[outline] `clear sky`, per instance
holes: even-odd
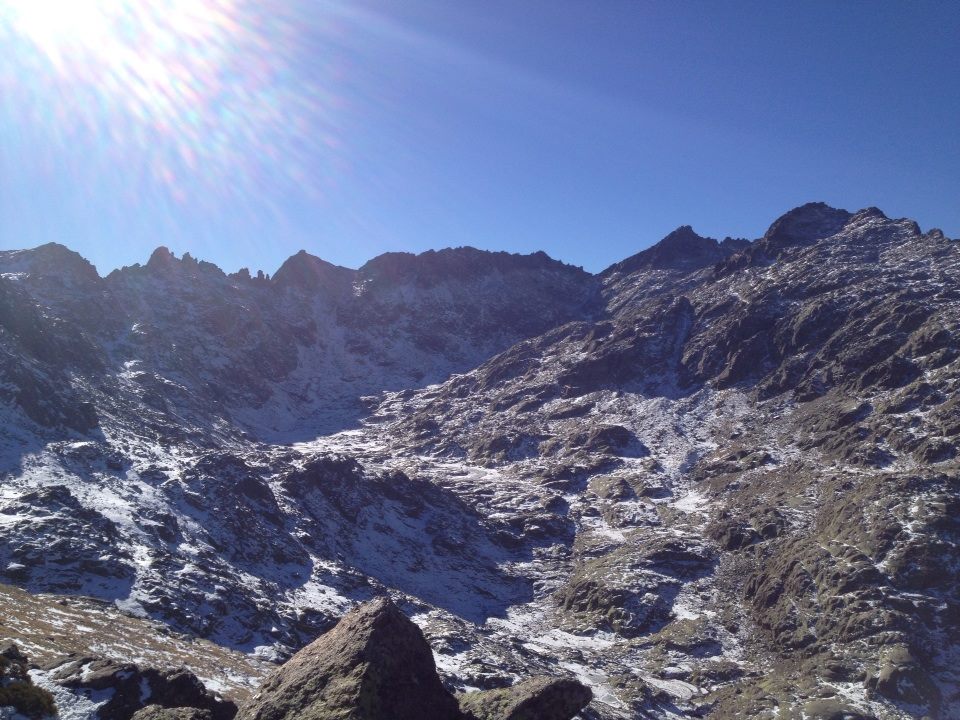
[[[872,205],[960,238],[960,2],[648,2],[620,0],[274,0],[0,0],[0,248],[21,248],[57,240],[77,250],[104,272],[145,259],[158,244],[215,262],[229,272],[244,266],[271,272],[299,248],[352,268],[382,252],[466,245],[517,252],[543,251],[594,272],[655,242],[678,225],[691,224],[704,235],[758,237],[782,211],[814,199],[851,210]]]

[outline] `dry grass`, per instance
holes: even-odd
[[[186,666],[203,680],[208,687],[235,701],[243,701],[274,666],[244,654],[203,640],[172,632],[162,624],[125,615],[113,605],[82,597],[30,593],[12,586],[0,584],[0,637],[14,640],[34,663],[42,664],[67,653],[86,653],[160,667]]]

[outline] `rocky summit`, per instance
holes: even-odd
[[[960,713],[960,242],[871,208],[851,212],[814,202],[788,211],[758,239],[706,239],[687,226],[596,275],[537,254],[520,256],[465,248],[378,257],[358,269],[340,268],[304,252],[293,256],[275,273],[225,273],[211,263],[158,248],[147,263],[101,275],[62,244],[0,253],[0,598],[0,631],[18,644],[2,646],[1,714],[43,717],[54,703],[64,718],[219,718],[238,706],[241,717],[558,718],[953,718]]]

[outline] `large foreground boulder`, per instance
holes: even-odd
[[[435,666],[432,652],[420,629],[387,598],[381,598],[358,607],[342,619],[335,628],[299,652],[267,678],[257,694],[240,710],[236,720],[569,720],[591,701],[592,691],[574,680],[535,677],[519,683],[512,688],[460,695],[459,700],[444,688]],[[136,720],[176,720],[158,716]]]
[[[432,652],[421,631],[387,598],[381,598],[360,606],[343,618],[336,627],[296,654],[265,681],[260,690],[238,713],[238,720],[457,720],[462,718],[456,699],[444,688],[436,670]]]
[[[459,697],[460,707],[469,720],[569,720],[589,704],[592,698],[592,691],[575,680],[544,677],[533,677],[508,688],[463,694]]]

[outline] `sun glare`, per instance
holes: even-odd
[[[229,0],[0,0],[0,6],[10,27],[22,38],[27,40],[60,69],[67,63],[137,63],[154,58],[177,60],[187,44],[222,41],[224,33],[239,31],[233,20],[236,2]],[[105,67],[101,70],[112,70],[116,67]]]
[[[17,33],[33,42],[48,58],[56,62],[62,62],[71,51],[83,47],[97,49],[113,42],[112,26],[126,10],[127,2],[114,0],[3,0],[0,4],[5,7],[8,20]]]
[[[66,145],[81,137],[93,143],[106,163],[120,163],[129,168],[138,158],[145,175],[167,188],[174,199],[184,199],[183,178],[207,180],[210,192],[236,188],[260,169],[258,158],[279,155],[281,147],[302,145],[302,138],[290,135],[298,117],[315,109],[311,85],[295,85],[289,81],[289,64],[294,44],[291,25],[279,7],[247,0],[0,0],[0,39],[6,47],[0,61],[0,87],[5,87],[7,107],[26,114],[25,123],[45,124],[52,135]],[[22,94],[20,98],[9,97],[10,91]]]

